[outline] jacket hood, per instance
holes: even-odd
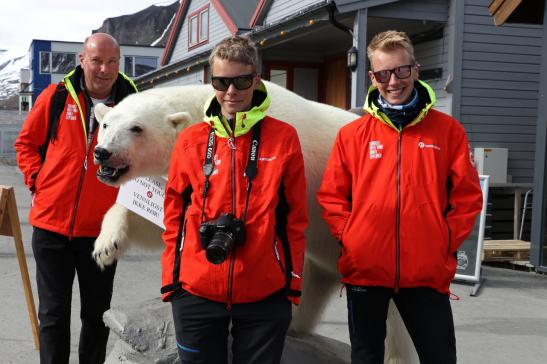
[[[434,91],[428,84],[418,79],[414,84],[414,86],[420,97],[426,100],[425,105],[415,119],[406,126],[411,126],[415,125],[424,119],[424,118],[436,102],[436,96]],[[389,118],[387,115],[381,112],[375,100],[377,100],[379,92],[376,86],[370,86],[365,102],[364,110],[376,118],[398,131],[400,131]]]
[[[266,116],[266,111],[270,104],[270,98],[264,84],[261,80],[258,87],[254,92],[250,110],[236,113],[235,128],[233,134],[236,138],[250,131],[252,127]],[[221,115],[221,107],[214,94],[206,103],[204,109],[205,121],[211,125],[215,130],[216,135],[224,138],[228,138],[232,135],[232,130],[226,118]]]

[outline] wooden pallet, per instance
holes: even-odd
[[[484,240],[483,245],[483,261],[525,261],[529,260],[530,248],[530,242],[519,240]]]

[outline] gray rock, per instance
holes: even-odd
[[[106,359],[105,364],[150,364],[171,364],[180,363],[177,353],[175,335],[170,305],[162,302],[160,297],[140,303],[115,307],[106,312],[103,317],[105,323],[119,339]],[[350,364],[350,347],[346,343],[315,334],[296,336],[289,334],[287,337],[281,364]]]

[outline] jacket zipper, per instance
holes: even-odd
[[[285,270],[281,261],[280,255],[278,249],[277,239],[275,237],[274,240],[274,254],[277,261],[280,267],[282,273],[284,274],[285,272]]]
[[[402,143],[402,129],[398,136],[398,149],[397,158],[396,181],[396,263],[396,274],[395,278],[394,287],[396,294],[399,290],[400,278],[400,183],[401,165]]]
[[[73,230],[78,206],[84,177],[87,170],[88,164],[88,156],[90,149],[91,143],[95,134],[94,130],[93,133],[88,134],[85,157],[84,158],[83,167],[81,171],[78,186],[76,198],[74,204],[71,220],[69,232],[69,240],[72,240],[73,236]]]
[[[233,132],[228,141],[228,145],[230,149],[231,157],[231,166],[230,171],[231,175],[232,195],[232,212],[236,217],[236,141]],[[236,246],[234,246],[230,255],[230,259],[228,275],[228,282],[227,303],[226,307],[229,312],[232,308],[232,297],[233,277],[233,273],[235,262],[236,250]]]

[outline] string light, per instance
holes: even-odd
[[[280,36],[284,36],[286,33],[283,29],[280,33]]]
[[[309,25],[314,25],[316,22],[316,20],[314,19],[309,19],[308,22]]]

